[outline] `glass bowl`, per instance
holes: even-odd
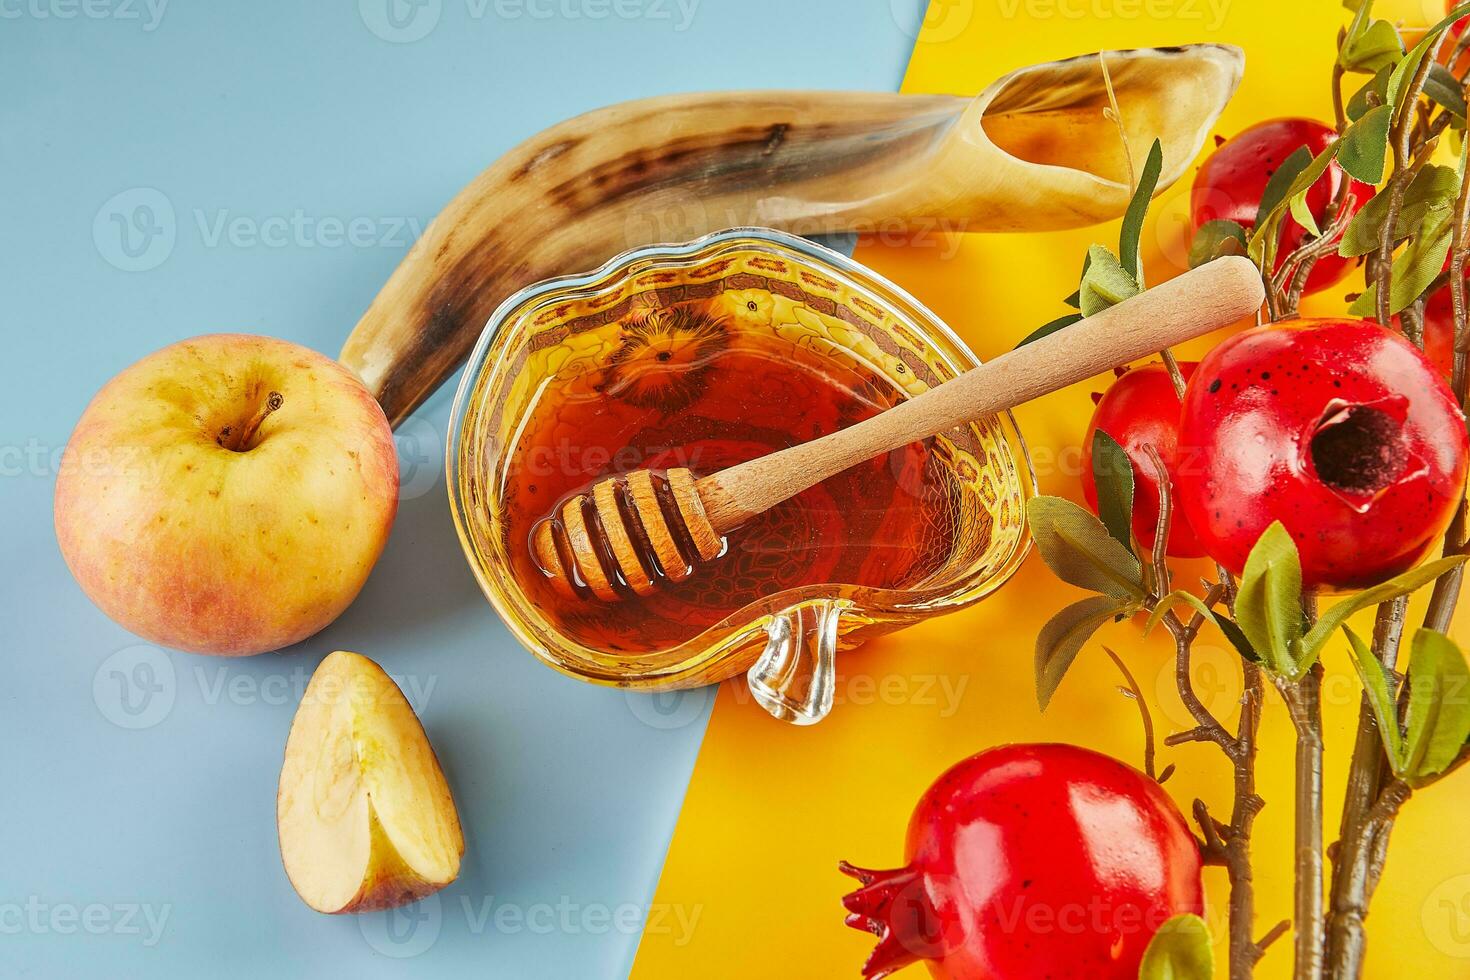
[[[946,324],[904,291],[851,259],[813,242],[766,228],[734,228],[687,243],[642,247],[616,256],[592,272],[542,281],[509,297],[491,317],[468,362],[453,405],[445,458],[451,509],[462,547],[483,592],[518,640],[548,666],[588,682],[653,691],[710,684],[745,672],[755,700],[777,718],[805,725],[829,712],[835,690],[835,654],[870,637],[971,605],[997,589],[1018,568],[1029,547],[1023,508],[1036,486],[1024,441],[1009,412],[944,433],[928,444],[955,493],[954,536],[941,565],[901,589],[833,582],[777,591],[745,605],[692,636],[651,651],[619,652],[566,635],[527,580],[525,527],[513,528],[507,503],[508,462],[537,399],[606,367],[634,313],[698,302],[738,312],[733,327],[765,342],[789,343],[887,380],[897,398],[912,397],[980,363]]]

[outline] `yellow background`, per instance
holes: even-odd
[[[947,765],[998,742],[1053,740],[1085,744],[1141,766],[1142,733],[1136,707],[1117,693],[1118,675],[1099,647],[1104,641],[1122,654],[1146,691],[1163,732],[1190,727],[1171,685],[1172,653],[1163,636],[1145,642],[1134,622],[1108,626],[1084,651],[1044,717],[1036,708],[1032,676],[1033,637],[1050,614],[1081,594],[1054,579],[1034,555],[1006,589],[973,609],[912,628],[843,656],[835,712],[815,729],[794,729],[767,718],[739,684],[722,686],[654,901],[698,916],[692,932],[648,930],[632,974],[641,980],[693,977],[856,977],[875,939],[843,926],[840,898],[854,884],[835,870],[839,858],[874,868],[900,866],[908,814],[925,788]],[[1295,113],[1330,118],[1329,81],[1336,31],[1346,16],[1336,0],[935,0],[907,73],[904,91],[972,94],[1012,68],[1091,51],[1201,41],[1240,44],[1248,53],[1245,81],[1216,129],[1227,136],[1260,119]],[[856,257],[913,292],[957,330],[982,358],[1002,353],[1035,326],[1065,312],[1059,300],[1074,288],[1082,254],[1092,241],[1116,245],[1114,225],[1067,233],[921,239],[904,248],[865,243]],[[1470,844],[1465,835],[1470,778],[1463,775],[1412,798],[1394,834],[1388,868],[1370,915],[1370,978],[1470,978]],[[1257,934],[1291,913],[1291,731],[1275,693],[1267,697],[1258,777],[1267,805],[1256,825]],[[1077,463],[1097,378],[1016,413],[1036,459],[1042,491],[1080,499]],[[1358,689],[1339,644],[1326,654],[1327,828],[1332,841],[1358,706]],[[1229,768],[1216,749],[1199,745],[1161,750],[1160,763],[1179,766],[1166,787],[1184,808],[1198,795],[1223,819],[1229,813]],[[1150,282],[1173,276],[1183,267],[1189,176],[1155,203],[1145,243]],[[1213,635],[1200,643],[1195,680],[1213,711],[1233,719],[1240,679],[1235,659]],[[1441,11],[1437,0],[1379,1],[1377,11],[1419,24]],[[1206,869],[1211,924],[1223,936],[1225,871]],[[1257,970],[1262,979],[1290,976],[1290,939],[1275,945]],[[1306,312],[1341,311],[1341,294],[1330,294]],[[1217,942],[1218,974],[1224,976],[1224,943]],[[1198,580],[1191,567],[1178,578],[1182,585]],[[1455,634],[1464,641],[1467,618],[1460,615]],[[1208,343],[1183,352],[1197,358]]]

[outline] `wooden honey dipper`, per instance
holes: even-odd
[[[1248,259],[1238,256],[1220,258],[1065,328],[1001,356],[864,421],[816,439],[698,478],[686,467],[657,474],[645,468],[599,481],[589,492],[573,497],[532,529],[531,545],[536,561],[564,594],[616,602],[632,594],[649,595],[662,577],[678,583],[693,573],[695,564],[715,558],[725,549],[724,535],[759,514],[859,462],[1014,406],[1232,323],[1256,312],[1265,296],[1259,272]]]

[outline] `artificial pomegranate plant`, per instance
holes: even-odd
[[[1163,741],[1214,743],[1234,770],[1232,812],[1216,817],[1198,800],[1192,806],[1204,862],[1223,865],[1229,878],[1229,977],[1246,980],[1275,938],[1292,933],[1295,980],[1354,980],[1362,975],[1368,914],[1396,817],[1411,796],[1470,761],[1470,667],[1447,631],[1459,596],[1467,547],[1465,412],[1470,386],[1466,275],[1470,236],[1466,119],[1470,3],[1448,7],[1446,18],[1406,45],[1402,28],[1372,14],[1372,0],[1345,0],[1351,16],[1339,35],[1331,85],[1334,120],[1270,120],[1220,144],[1194,187],[1193,265],[1227,254],[1248,254],[1262,271],[1268,299],[1257,326],[1227,340],[1187,373],[1166,350],[1159,365],[1128,372],[1102,400],[1089,435],[1088,509],[1058,497],[1036,497],[1027,509],[1038,551],[1057,576],[1094,594],[1061,610],[1037,637],[1036,680],[1042,709],[1099,626],[1139,615],[1143,630],[1164,628],[1174,640],[1176,687],[1194,723]],[[1254,819],[1263,802],[1256,792],[1257,732],[1272,689],[1295,729],[1296,890],[1293,919],[1256,933],[1250,847]],[[1323,822],[1322,656],[1347,657],[1365,689],[1336,844],[1328,849]],[[1118,251],[1092,246],[1070,312],[1032,335],[1058,330],[1145,289],[1137,242],[1158,170],[1157,145],[1141,172]],[[1240,655],[1244,689],[1238,722],[1228,728],[1197,695],[1191,681],[1192,644],[1203,630],[1217,630]],[[1215,572],[1199,592],[1177,587],[1169,559],[1183,540],[1215,560]],[[1345,317],[1303,320],[1297,312],[1302,295],[1336,288],[1344,293]],[[1422,623],[1408,623],[1408,598],[1432,588]],[[1173,401],[1161,401],[1138,370],[1170,378]],[[1376,617],[1371,637],[1352,630],[1349,617],[1372,609]]]

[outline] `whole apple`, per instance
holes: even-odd
[[[386,543],[397,508],[398,468],[391,430],[381,409],[359,380],[339,363],[299,345],[258,335],[216,334],[186,340],[149,355],[111,380],[88,406],[69,441],[57,481],[54,515],[58,542],[67,564],[87,595],[113,620],[148,641],[190,652],[234,656],[265,653],[298,642],[330,624],[354,600]]]

